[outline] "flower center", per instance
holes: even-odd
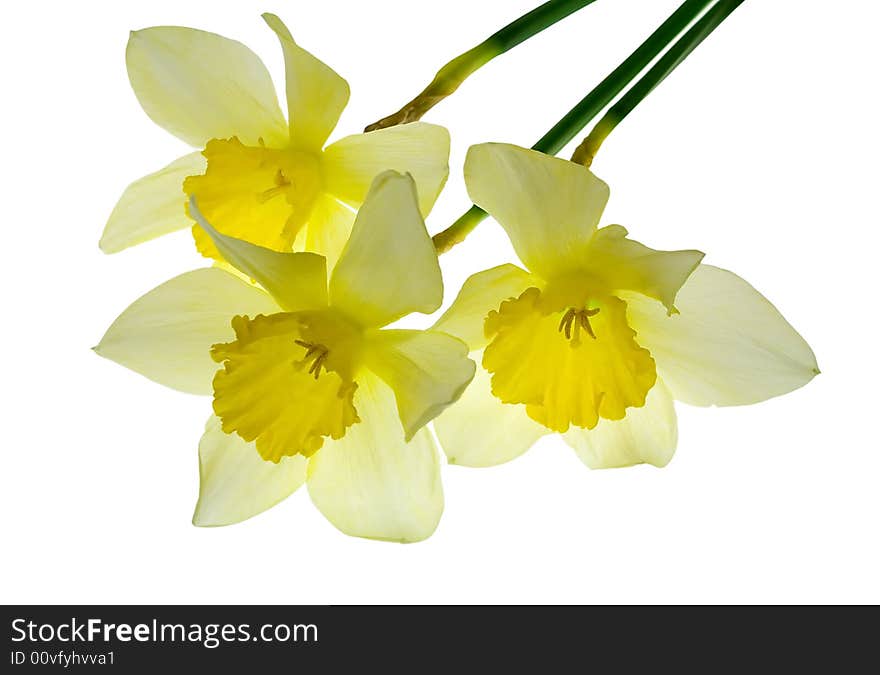
[[[567,312],[563,315],[558,328],[558,332],[564,332],[566,339],[571,340],[573,345],[579,344],[580,336],[580,329],[583,328],[589,335],[592,339],[598,339],[590,323],[590,318],[599,313],[600,309],[596,308],[589,309],[585,308],[581,309],[569,308]]]
[[[277,196],[283,195],[292,188],[292,183],[285,175],[283,169],[279,168],[276,173],[274,179],[274,186],[256,195],[257,201],[261,204]]]
[[[209,222],[222,233],[279,251],[290,251],[298,234],[307,221],[322,187],[322,180],[319,161],[315,154],[287,149],[246,146],[235,137],[226,140],[214,139],[208,142],[203,153],[207,160],[207,169],[203,175],[188,177],[184,182],[184,193],[197,198],[199,207]],[[207,234],[196,225],[192,231],[199,251],[207,257],[219,259],[219,254]]]
[[[562,294],[530,288],[517,298],[503,302],[498,310],[491,312],[485,322],[486,335],[492,338],[483,355],[483,365],[492,375],[492,393],[505,403],[525,404],[528,416],[554,431],[566,432],[571,424],[588,429],[595,427],[600,418],[623,419],[628,408],[644,406],[646,395],[656,381],[655,365],[650,353],[635,341],[636,334],[627,324],[625,303],[615,296],[605,293]]]
[[[308,374],[313,374],[316,381],[320,375],[321,368],[329,355],[329,349],[325,346],[321,344],[308,342],[304,340],[297,339],[293,342],[307,350],[305,356],[299,361],[293,362],[301,367],[311,364],[308,370]]]
[[[356,328],[330,311],[259,315],[252,319],[238,315],[232,322],[236,340],[212,346],[212,358],[224,366],[214,377],[214,408],[226,433],[236,433],[248,442],[254,442],[263,459],[278,462],[283,456],[299,454],[310,456],[322,446],[325,438],[341,439],[348,427],[360,420],[352,401],[358,384],[353,380],[359,362],[360,334]]]

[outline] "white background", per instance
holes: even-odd
[[[749,408],[701,409],[680,406],[680,446],[670,466],[590,472],[560,440],[551,437],[511,464],[491,469],[444,468],[446,512],[433,539],[407,546],[353,539],[338,533],[311,504],[304,489],[273,510],[239,526],[204,530],[189,525],[198,483],[196,445],[210,408],[209,400],[171,392],[90,352],[116,314],[142,293],[180,272],[203,265],[185,232],[109,257],[96,244],[109,211],[127,184],[185,152],[181,143],[148,121],[129,88],[123,59],[128,30],[165,23],[198,27],[240,39],[260,54],[281,85],[281,50],[258,14],[267,9],[283,16],[297,40],[349,79],[353,97],[333,138],[359,130],[415,95],[441,64],[536,4],[536,0],[208,2],[151,0],[146,2],[13,3],[0,24],[3,216],[2,229],[2,542],[0,601],[122,603],[878,602],[880,450],[878,439],[878,171],[877,24],[875,2],[748,1],[610,137],[593,167],[613,188],[604,223],[624,223],[634,237],[656,248],[699,248],[709,262],[738,272],[771,299],[812,345],[824,373],[792,395]],[[453,134],[452,177],[427,226],[441,230],[467,205],[460,168],[468,144],[492,140],[530,145],[678,5],[676,0],[601,0],[486,67],[425,119],[448,126]],[[489,220],[464,244],[443,258],[449,303],[466,275],[512,257],[499,227]]]

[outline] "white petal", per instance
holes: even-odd
[[[622,294],[628,303],[630,323],[637,333],[637,341],[650,350],[656,362],[658,372],[676,399],[695,405],[741,405],[754,403],[789,392],[804,385],[819,372],[813,352],[804,340],[769,301],[742,279],[731,272],[701,264],[680,290],[675,303],[680,313],[669,317],[658,303],[637,294]]]
[[[409,443],[405,442],[403,429],[399,420],[393,393],[378,377],[366,375],[358,378],[358,387],[354,400],[361,422],[349,428],[342,439],[328,442],[311,458],[309,466],[308,489],[315,506],[341,531],[352,536],[403,542],[413,542],[428,538],[436,528],[443,510],[443,497],[438,452],[428,430],[422,428]]]
[[[270,508],[285,499],[305,482],[308,462],[302,455],[284,457],[277,463],[263,460],[252,443],[246,443],[237,435],[225,434],[221,428],[221,422],[215,415],[209,419],[199,445],[200,480],[199,495],[193,518],[193,525],[206,527],[234,524],[252,517]]]
[[[234,338],[230,320],[236,315],[270,314],[281,310],[270,296],[261,290],[218,268],[206,268],[185,273],[159,286],[137,300],[114,321],[95,350],[99,354],[168,387],[195,394],[212,394],[212,377],[218,367],[209,354],[211,346]]]
[[[489,342],[484,333],[484,322],[490,311],[498,309],[501,303],[505,300],[517,297],[530,286],[540,287],[542,281],[513,264],[504,264],[471,275],[464,283],[454,302],[435,324],[433,328],[453,335],[464,341],[472,350],[481,349]]]
[[[284,55],[286,74],[286,90],[290,130],[291,145],[298,149],[316,151],[320,149],[336,125],[340,116],[348,101],[350,92],[348,83],[328,66],[296,44],[287,28],[277,16],[267,13],[262,17],[279,38]]]
[[[661,251],[655,250],[627,237],[627,230],[618,224],[598,229],[591,242],[583,265],[589,273],[602,280],[607,287],[616,290],[632,290],[661,301],[669,312],[674,312],[674,301],[679,290],[700,263],[705,254],[695,250]]]
[[[271,77],[260,58],[242,43],[208,32],[184,27],[162,26],[131,32],[126,52],[126,60],[130,82],[142,107],[154,122],[193,147],[202,147],[212,138],[222,139],[236,136],[246,145],[257,145],[261,140],[271,147],[282,147],[287,141],[287,126],[279,106]]]
[[[330,282],[330,303],[365,326],[382,326],[413,312],[433,313],[441,304],[443,292],[442,278],[436,252],[418,208],[414,182],[410,176],[388,171],[376,177],[365,201],[358,213],[349,239],[332,274]]]
[[[327,147],[323,156],[322,164],[329,191],[342,200],[356,207],[362,203],[375,176],[386,170],[393,170],[411,174],[417,186],[420,209],[425,216],[429,213],[448,177],[448,160],[450,148],[449,133],[445,128],[427,123],[416,122],[343,138]]]
[[[186,177],[203,173],[206,165],[205,159],[200,152],[194,152],[179,158],[167,166],[132,183],[128,186],[111,213],[99,243],[100,248],[106,253],[114,253],[171,232],[191,226],[192,222],[186,214],[186,197],[181,186]]]
[[[662,382],[658,380],[649,393],[643,407],[628,409],[624,420],[613,420],[601,419],[595,429],[587,430],[572,426],[562,437],[575,451],[584,464],[593,469],[623,467],[646,463],[662,468],[671,460],[677,445],[677,420],[672,397]]]
[[[198,209],[195,198],[191,197],[189,203],[189,213],[208,234],[223,257],[240,271],[261,284],[286,311],[324,308],[327,304],[327,284],[326,261],[322,256],[312,253],[286,253],[275,251],[238,239],[224,235],[213,228],[205,219]]]
[[[394,391],[398,409],[408,441],[420,429],[458,399],[474,375],[475,363],[467,358],[468,349],[466,344],[453,336],[435,331],[405,330],[381,330],[372,334],[367,341],[365,360],[368,367],[382,378]]]
[[[434,421],[435,432],[450,463],[472,467],[485,467],[505,463],[524,453],[542,436],[552,432],[529,418],[523,405],[505,404],[491,394],[490,376],[482,367],[478,366],[473,380],[459,400]],[[473,354],[475,360],[480,361],[480,354]]]
[[[581,267],[589,243],[609,196],[609,187],[583,166],[538,152],[507,144],[488,143],[470,147],[464,169],[468,192],[472,200],[497,220],[506,231],[519,257],[530,271],[547,278]]]

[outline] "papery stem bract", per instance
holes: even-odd
[[[478,45],[451,60],[440,69],[432,81],[422,92],[396,112],[366,127],[367,132],[416,121],[438,103],[451,94],[474,72],[493,59],[596,0],[549,0],[501,29]]]

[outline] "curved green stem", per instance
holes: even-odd
[[[461,243],[488,215],[488,213],[476,205],[473,205],[450,226],[432,237],[433,242],[438,255],[446,252],[459,243]]]
[[[706,10],[716,0],[685,0],[648,38],[533,145],[533,149],[549,154],[556,154],[570,141],[678,36]],[[488,214],[477,206],[473,206],[449,227],[433,237],[437,252],[442,254],[465,239]]]
[[[398,111],[366,127],[365,132],[416,121],[435,105],[455,91],[467,77],[497,56],[509,50],[564,18],[590,4],[596,0],[549,0],[501,29],[475,47],[456,57],[441,68],[428,86],[410,102],[406,104]]]
[[[608,110],[574,152],[571,160],[589,166],[604,141],[619,123],[694,50],[697,46],[729,16],[745,0],[720,0],[669,49],[645,75],[640,79]]]

